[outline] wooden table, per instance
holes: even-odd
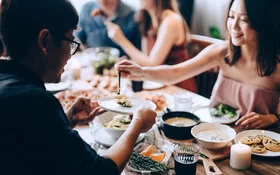
[[[280,158],[266,158],[257,156],[253,156],[252,159],[252,165],[249,169],[241,171],[236,170],[230,167],[229,162],[229,158],[226,158],[222,160],[215,162],[216,164],[222,172],[223,174],[228,175],[236,175],[234,174],[242,175],[244,174],[249,175],[262,174],[267,175],[276,174],[280,174]],[[185,90],[174,86],[168,86],[157,90],[149,91],[150,92],[159,92],[166,93],[171,95],[183,93],[188,93],[192,95],[192,98],[194,105],[205,105],[209,104],[210,100],[201,96]],[[79,126],[75,129],[78,130],[82,138],[87,142],[92,145],[96,144],[95,143],[93,136],[90,134],[90,130],[88,126]],[[197,170],[197,174],[205,174],[205,171],[203,166],[202,163],[198,163]],[[125,169],[122,173],[123,175],[132,174],[138,174]],[[236,126],[232,126],[238,133],[239,130]],[[278,129],[273,130],[279,133],[280,129]],[[185,142],[190,142],[188,141],[182,141]]]

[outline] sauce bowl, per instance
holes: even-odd
[[[172,111],[173,112],[168,112],[162,115],[161,120],[162,129],[165,135],[170,138],[179,140],[183,140],[192,139],[193,137],[191,133],[191,128],[200,123],[200,119],[195,115],[192,113],[188,112],[184,112]],[[173,119],[176,120],[176,118],[183,118],[190,119],[193,123],[187,126],[188,125],[170,125],[172,124],[165,122],[169,119]]]

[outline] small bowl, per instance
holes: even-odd
[[[209,149],[219,149],[224,147],[235,138],[236,134],[235,130],[228,126],[217,123],[202,123],[192,128],[191,133],[196,139],[199,145]]]
[[[185,140],[193,138],[193,137],[191,134],[191,128],[200,123],[200,119],[195,115],[191,113],[187,112],[179,112],[175,111],[173,112],[169,112],[162,115],[161,120],[162,125],[162,129],[165,135],[170,138],[180,140]],[[168,119],[174,118],[176,117],[182,117],[190,119],[195,121],[196,123],[196,124],[189,126],[174,126],[166,123],[165,121]]]
[[[117,139],[124,133],[126,129],[120,129],[106,128],[104,125],[104,124],[110,122],[116,115],[120,115],[117,113],[110,112],[106,112],[96,117],[93,122],[94,122],[94,125],[105,130],[108,134]]]

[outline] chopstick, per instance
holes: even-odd
[[[118,90],[117,94],[120,95],[121,85],[121,72],[119,70],[118,75]]]

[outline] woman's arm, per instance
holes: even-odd
[[[171,49],[178,39],[180,39],[180,29],[179,31],[177,30],[181,28],[183,31],[183,26],[182,19],[176,14],[165,17],[160,26],[155,44],[152,49],[149,56],[138,50],[123,34],[119,26],[110,22],[106,22],[108,34],[111,39],[122,47],[122,48],[129,56],[132,60],[139,64],[143,66],[154,66],[161,65],[165,60],[169,53]]]
[[[218,44],[214,44],[209,46],[199,53],[198,55],[191,59],[179,64],[170,66],[165,65],[153,67],[142,67],[132,62],[126,61],[121,62],[116,65],[117,69],[122,72],[122,76],[132,79],[137,80],[150,80],[159,82],[165,84],[175,84],[184,80],[190,78],[208,70],[214,67],[219,66],[221,61],[223,60],[227,53],[228,42],[225,41]]]

